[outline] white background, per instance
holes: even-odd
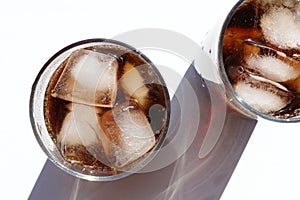
[[[1,109],[0,115],[2,121],[0,127],[1,137],[0,142],[1,198],[8,199],[27,199],[38,176],[47,158],[37,143],[30,125],[29,114],[29,100],[32,84],[41,67],[52,55],[65,46],[74,42],[85,39],[98,37],[105,38],[111,38],[124,32],[142,28],[159,28],[168,29],[183,34],[200,44],[208,29],[212,27],[224,13],[237,2],[233,0],[185,1],[142,1],[138,0],[128,1],[95,1],[56,0],[48,1],[22,0],[1,1],[0,10],[0,64],[2,72],[0,73]],[[273,199],[300,199],[300,141],[299,124],[282,124],[266,122],[258,124],[240,161],[221,199],[226,200],[254,199],[258,200]]]

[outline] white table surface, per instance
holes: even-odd
[[[11,199],[27,199],[46,160],[46,156],[37,143],[30,125],[29,114],[29,101],[31,86],[38,72],[48,58],[65,46],[72,43],[83,39],[99,37],[104,38],[111,38],[119,34],[136,29],[147,28],[159,28],[171,30],[182,34],[200,44],[206,33],[230,7],[237,2],[232,0],[190,1],[164,1],[158,0],[144,2],[135,0],[131,1],[104,1],[92,0],[83,1],[59,0],[45,1],[29,0],[25,1],[17,0],[1,2],[0,11],[0,49],[1,53],[0,64],[2,70],[0,74],[1,108],[0,114],[2,121],[0,128],[2,138],[0,142],[1,154],[1,196]],[[222,200],[254,199],[258,200],[273,199],[300,199],[299,181],[300,177],[300,124],[284,124],[260,121],[255,129],[242,157],[223,195]],[[182,69],[188,68],[186,64]]]

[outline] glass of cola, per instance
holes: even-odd
[[[32,126],[36,137],[39,143],[52,162],[65,171],[79,178],[96,181],[108,181],[120,179],[136,172],[148,163],[158,151],[165,137],[168,127],[170,111],[170,103],[168,91],[163,78],[157,69],[145,55],[128,45],[115,40],[99,39],[89,39],[69,45],[58,52],[48,60],[38,75],[33,85],[30,102],[30,114]]]
[[[214,62],[216,74],[213,81],[223,85],[226,101],[238,111],[252,118],[262,117],[268,120],[280,122],[300,122],[300,4],[298,0],[242,0],[237,3],[225,17],[208,35],[203,44],[203,49],[207,52]],[[205,73],[205,69],[201,71]]]

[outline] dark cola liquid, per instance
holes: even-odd
[[[148,120],[155,135],[156,145],[166,131],[168,112],[168,97],[164,83],[157,70],[140,55],[134,51],[123,48],[120,48],[116,45],[111,45],[97,45],[85,48],[86,50],[90,50],[114,56],[117,59],[118,63],[117,79],[120,80],[125,73],[129,65],[137,68],[141,76],[144,80],[145,85],[149,90],[149,94],[143,100],[144,104],[141,106]],[[48,130],[54,142],[66,161],[72,164],[73,169],[83,173],[104,176],[114,175],[121,172],[104,164],[89,153],[86,146],[82,145],[67,145],[62,147],[57,138],[65,118],[70,111],[69,107],[72,103],[72,102],[56,98],[51,95],[54,87],[63,71],[66,66],[68,58],[66,58],[53,74],[46,91],[44,113]],[[141,99],[135,99],[124,92],[122,87],[118,84],[117,96],[116,101],[112,108],[95,108],[97,112],[97,117],[101,118],[104,114],[126,102],[133,101],[137,102]]]
[[[244,56],[245,48],[245,44],[250,43],[255,46],[264,46],[260,50],[253,53],[260,55],[277,56],[277,51],[283,52],[287,56],[295,60],[292,62],[299,62],[300,51],[292,48],[288,49],[284,49],[271,43],[265,39],[260,23],[262,17],[273,5],[271,4],[262,5],[260,1],[251,0],[253,1],[246,1],[239,6],[231,18],[225,31],[223,42],[223,63],[229,79],[233,86],[240,80],[246,77],[242,75],[246,72],[244,68],[245,63]],[[271,115],[277,118],[281,118],[285,119],[300,116],[300,105],[299,84],[300,84],[299,80],[290,80],[286,82],[278,82],[288,89],[291,94],[290,95],[292,99],[288,105],[279,110],[265,114]],[[257,75],[257,73],[250,70],[246,73]],[[279,1],[273,1],[278,4]],[[286,8],[283,4],[282,7]],[[298,67],[300,68],[300,63]],[[278,6],[282,5],[274,5]]]

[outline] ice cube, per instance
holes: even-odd
[[[154,72],[152,67],[148,64],[144,64],[136,66],[130,62],[126,62],[124,66],[124,72],[121,78],[120,78],[119,82],[125,93],[128,97],[135,99],[144,110],[148,110],[153,105],[159,103],[164,102],[164,99],[161,99],[164,97],[163,86],[158,76]]]
[[[103,150],[102,144],[100,139],[102,133],[99,122],[97,114],[102,112],[102,109],[81,104],[73,103],[69,106],[70,112],[66,116],[64,120],[60,131],[57,138],[57,141],[64,156],[72,155],[71,161],[78,160],[84,160],[88,157],[93,157],[94,161],[98,160],[107,165],[107,160]],[[88,154],[90,155],[83,155]]]
[[[244,49],[243,47],[244,58],[243,58],[246,64],[244,67],[254,73],[256,73],[268,79],[278,82],[285,82],[289,80],[295,79],[300,73],[300,63],[299,61],[289,57],[284,52],[278,51],[270,47],[266,46],[260,42],[248,39],[244,41]]]
[[[268,114],[275,112],[283,108],[289,104],[293,100],[294,96],[283,86],[275,82],[265,79],[261,77],[251,76],[244,76],[244,80],[238,81],[234,86],[235,91],[241,99],[256,110],[263,113]]]
[[[300,22],[295,15],[289,8],[274,6],[267,12],[262,16],[260,25],[262,29],[263,35],[265,36],[266,40],[280,48],[285,49],[300,49]]]
[[[153,131],[145,115],[139,106],[135,101],[130,101],[124,103],[113,109],[103,114],[100,124],[105,136],[102,140],[105,153],[112,166],[118,169],[121,169],[139,158],[143,157],[155,144],[155,139]]]
[[[69,58],[64,70],[59,79],[52,92],[52,96],[65,100],[77,103],[81,103],[92,106],[111,107],[113,106],[116,99],[117,89],[117,77],[118,63],[116,59],[112,56],[105,54],[93,51],[81,49],[73,52]]]
[[[247,68],[249,68],[256,71],[266,78],[277,82],[286,82],[286,81],[294,79],[300,75],[300,67],[298,68],[294,67],[283,61],[273,56],[264,56],[254,55],[247,58],[246,57]]]
[[[126,62],[124,66],[124,75],[121,77],[120,82],[121,86],[124,90],[127,95],[131,97],[132,97],[138,101],[140,105],[144,106],[148,103],[146,102],[149,91],[149,90],[146,86],[144,81],[145,81],[141,75],[138,69],[138,67],[135,67],[132,63],[128,62]]]

